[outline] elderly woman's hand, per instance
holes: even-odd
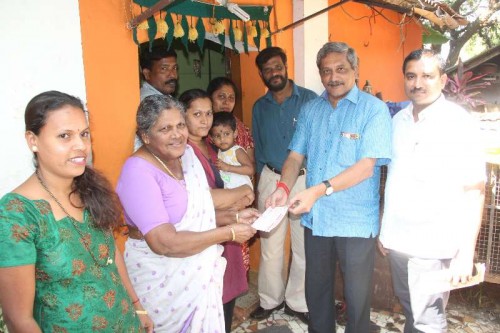
[[[255,235],[256,231],[251,225],[244,223],[236,223],[229,226],[235,231],[234,232],[235,237],[234,241],[240,243],[242,243],[246,241]]]
[[[238,212],[238,222],[241,223],[251,224],[261,215],[257,209],[251,208],[247,208]]]

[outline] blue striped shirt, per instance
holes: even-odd
[[[379,229],[379,201],[380,167],[389,163],[391,156],[391,119],[387,106],[378,99],[353,87],[346,97],[340,100],[335,108],[330,104],[326,91],[319,97],[306,104],[302,109],[295,134],[289,147],[293,151],[305,156],[307,160],[307,171],[306,186],[310,187],[337,175],[363,158],[376,158],[377,162],[374,171],[373,176],[350,188],[322,197],[315,203],[310,212],[302,215],[302,224],[312,230],[313,235],[331,237],[358,237],[367,238],[378,235]]]

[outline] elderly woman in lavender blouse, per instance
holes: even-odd
[[[257,218],[257,213],[250,209],[239,213],[239,223],[216,228],[213,202],[202,166],[187,143],[188,134],[182,105],[172,97],[161,95],[153,95],[144,99],[138,108],[137,119],[138,134],[144,144],[125,162],[117,187],[117,192],[124,208],[126,221],[130,228],[129,238],[126,243],[125,262],[133,285],[144,307],[149,313],[155,324],[155,332],[224,332],[224,319],[222,307],[222,279],[226,264],[225,259],[221,257],[222,247],[217,244],[230,240],[242,243],[253,236],[255,231],[250,224]]]

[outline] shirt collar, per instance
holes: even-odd
[[[424,120],[435,114],[441,110],[440,106],[443,101],[445,101],[445,97],[442,93],[434,102],[419,113],[419,122]],[[405,118],[409,118],[413,121],[413,103],[410,103],[410,105],[404,109],[399,112],[403,113]]]
[[[165,95],[153,86],[154,85],[149,84],[149,82],[145,81],[143,82],[143,86],[146,85],[147,89],[153,90],[154,91],[158,93],[156,94]]]
[[[291,96],[287,98],[287,99],[294,95],[296,96],[300,96],[298,87],[294,82],[293,80],[289,79],[290,84],[291,82],[292,88],[292,92]],[[267,93],[264,96],[264,98],[270,101],[275,102],[271,91],[268,89]]]
[[[343,100],[347,100],[354,104],[357,104],[359,97],[360,92],[358,87],[355,84],[353,87],[345,97],[341,99],[337,105],[338,106]],[[328,94],[326,90],[319,96],[321,97],[327,101],[329,104]]]

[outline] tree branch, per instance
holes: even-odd
[[[460,8],[462,5],[466,0],[456,0],[452,5],[451,3],[451,8],[456,12],[458,13],[460,9]]]

